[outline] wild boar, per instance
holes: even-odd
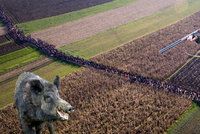
[[[20,123],[23,133],[28,134],[40,134],[43,127],[44,126],[42,125],[46,123],[51,134],[55,133],[54,131],[53,124],[50,122],[57,121],[65,121],[69,119],[69,113],[74,111],[74,109],[69,103],[64,100],[60,98],[59,94],[60,86],[60,79],[57,75],[52,83],[40,77],[39,76],[29,72],[24,72],[19,76],[17,81],[16,84],[16,88],[14,98],[15,102],[14,104],[18,111],[18,115],[19,117]]]

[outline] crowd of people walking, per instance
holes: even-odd
[[[55,48],[55,46],[48,43],[39,39],[35,39],[30,36],[26,36],[23,31],[18,29],[13,23],[10,18],[6,15],[4,11],[0,8],[0,19],[5,26],[7,30],[7,34],[18,44],[27,44],[33,48],[37,49],[39,51],[47,56],[60,61],[76,65],[85,67],[92,68],[103,71],[107,73],[116,74],[122,77],[125,77],[131,83],[139,83],[152,86],[153,87],[159,90],[163,90],[174,93],[180,95],[184,95],[184,96],[196,101],[199,101],[200,95],[199,93],[191,90],[187,90],[182,88],[178,85],[171,84],[163,82],[159,80],[147,77],[142,76],[138,74],[134,73],[127,72],[123,70],[117,69],[119,68],[109,66],[102,64],[97,63],[93,61],[84,59],[79,57],[76,57],[72,55],[66,54],[62,52]]]

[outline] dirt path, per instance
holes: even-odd
[[[105,12],[97,14],[96,15],[87,17],[80,20],[68,23],[55,27],[54,27],[37,32],[32,34],[33,37],[42,39],[57,46],[57,47],[81,40],[85,38],[93,35],[98,33],[118,26],[138,19],[152,14],[168,7],[176,4],[176,1],[172,0],[139,0],[137,1],[124,7],[119,8]]]

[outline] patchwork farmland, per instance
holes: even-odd
[[[166,87],[154,86],[158,83],[152,85],[146,80],[151,80],[155,82],[163,81],[172,75],[170,82],[188,91],[197,91],[197,87],[198,77],[194,75],[198,73],[198,59],[194,59],[185,64],[191,57],[184,52],[194,54],[198,51],[199,46],[192,43],[188,42],[164,55],[159,55],[159,49],[163,47],[167,44],[199,28],[200,14],[199,10],[200,2],[193,0],[189,0],[185,3],[182,1],[177,2],[173,1],[160,1],[158,10],[145,15],[141,18],[129,19],[134,16],[128,16],[129,20],[121,25],[113,23],[105,29],[101,28],[95,32],[86,36],[82,37],[87,31],[84,27],[84,20],[94,17],[94,18],[100,14],[105,14],[115,10],[116,15],[117,11],[128,10],[132,6],[143,8],[137,3],[148,2],[144,0],[129,1],[130,5],[120,4],[120,0],[112,1],[104,1],[97,3],[87,4],[90,2],[80,3],[74,0],[72,3],[80,5],[77,9],[72,6],[67,10],[57,11],[56,15],[73,11],[87,8],[98,8],[100,5],[105,7],[113,2],[118,3],[121,7],[109,8],[110,11],[102,10],[102,13],[97,13],[87,17],[80,18],[73,22],[60,23],[57,27],[62,27],[71,23],[78,23],[82,21],[77,30],[86,30],[82,34],[74,32],[82,38],[76,39],[72,42],[67,42],[68,38],[57,38],[60,32],[64,35],[69,29],[65,28],[55,31],[54,27],[47,27],[43,30],[39,31],[37,36],[25,36],[25,43],[14,42],[11,33],[1,36],[0,41],[0,50],[1,54],[0,59],[1,68],[0,77],[0,86],[2,91],[0,105],[2,108],[0,111],[0,133],[20,133],[21,131],[17,117],[16,109],[12,108],[12,100],[16,78],[22,71],[33,71],[45,78],[50,79],[56,75],[62,75],[62,90],[61,97],[66,100],[76,107],[75,112],[70,115],[70,120],[64,123],[56,122],[56,131],[59,133],[164,133],[175,123],[188,108],[194,107],[194,103],[185,95],[180,94],[173,91],[168,92]],[[49,54],[47,48],[54,50],[48,43],[53,43],[61,51],[67,56],[79,56],[78,60],[83,58],[90,59],[85,61],[83,67],[90,67],[85,69],[73,65],[69,65],[70,60],[54,61],[54,59],[47,58]],[[19,12],[12,14],[14,8],[18,8],[12,4],[2,0],[4,10],[19,27],[23,29],[23,25],[19,26],[21,22],[30,21],[40,18],[52,16],[50,12],[48,16],[41,16],[36,13],[36,17],[30,16],[28,17]],[[52,2],[46,3],[44,2],[41,7],[52,7],[51,9],[57,8],[59,4]],[[46,44],[41,41],[35,44],[30,42],[33,38],[40,38],[46,40]],[[128,78],[120,75],[119,71],[115,71],[113,69],[124,70]],[[181,82],[188,81],[191,73],[193,81],[193,85]],[[129,78],[134,76],[126,73],[137,74],[136,81],[132,82]],[[31,47],[38,44],[47,46],[39,46],[39,48],[45,47],[43,51]],[[114,71],[114,74],[107,71],[97,70],[101,67],[109,67],[106,70]],[[94,63],[100,67],[87,66],[85,62]],[[174,132],[179,132],[180,124]],[[35,2],[36,7],[41,2]],[[124,18],[114,16],[119,20]],[[174,15],[170,16],[173,11],[176,11]],[[151,0],[149,4],[155,2],[157,1]],[[186,10],[179,10],[186,6]],[[196,128],[194,134],[199,132]],[[36,12],[34,8],[30,12]],[[148,24],[143,22],[148,20]],[[30,3],[23,2],[25,5]],[[148,11],[142,10],[144,13]],[[51,39],[55,40],[55,44]],[[19,18],[21,16],[26,18]],[[161,18],[156,20],[154,18]]]
[[[44,1],[36,0],[33,2],[23,0],[17,1],[12,0],[8,1],[4,0],[1,0],[0,2],[7,12],[13,16],[13,19],[17,21],[18,22],[23,22],[38,19],[53,16],[65,13],[82,9],[100,4],[101,4],[112,1],[113,0],[88,0],[82,1],[76,0],[70,1],[72,0],[67,1],[63,0],[53,1],[55,0],[49,1]]]

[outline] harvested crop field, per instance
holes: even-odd
[[[187,42],[163,55],[159,54],[159,49],[165,46],[169,43],[178,39],[200,27],[200,11],[191,16],[186,18],[187,19],[182,20],[175,24],[170,26],[151,34],[144,37],[131,42],[123,46],[111,51],[106,54],[104,54],[94,59],[98,62],[103,63],[107,65],[113,66],[132,72],[136,72],[143,75],[160,79],[164,79],[169,76],[183,64],[184,64],[189,57],[185,52],[188,52],[193,54],[197,52],[200,47],[193,43]]]
[[[188,58],[184,51],[195,53],[200,46],[195,45],[191,43],[187,43],[177,49],[175,49],[165,55],[161,55],[158,53],[160,48],[161,48],[168,43],[183,36],[194,29],[200,25],[196,22],[200,21],[199,13],[197,13],[175,24],[151,34],[143,37],[127,44],[114,50],[107,53],[94,58],[95,61],[103,63],[108,65],[115,66],[121,69],[133,72],[137,72],[139,74],[146,76],[162,79],[164,79],[170,75],[180,66],[185,63]],[[18,68],[20,69],[16,69],[16,75],[14,70],[12,71],[12,75],[7,75],[1,77],[5,78],[2,80],[6,80],[6,76],[15,76],[24,69]],[[191,24],[187,22],[189,22],[189,20],[193,20]],[[186,29],[183,31],[179,32],[180,29]],[[175,29],[176,26],[179,29]],[[191,25],[192,24],[196,24],[198,25]],[[42,63],[44,62],[39,62]]]
[[[170,82],[174,83],[183,87],[186,89],[195,91],[195,92],[199,93],[200,91],[199,92],[200,86],[200,69],[199,71],[200,65],[200,60],[199,58],[195,58],[193,59],[186,65],[180,70],[179,69],[178,73],[173,76],[170,80]]]
[[[62,79],[62,91],[61,96],[77,109],[71,115],[71,120],[65,123],[57,122],[57,129],[58,133],[137,133],[164,133],[170,125],[174,123],[179,117],[191,104],[191,100],[179,96],[175,94],[168,93],[164,91],[166,89],[154,89],[153,87],[137,83],[129,83],[125,78],[119,77],[119,75],[112,74],[112,69],[110,75],[104,72],[89,68],[92,67],[87,64],[80,64],[88,68],[72,74]],[[171,74],[186,61],[188,57],[184,52],[195,53],[199,47],[191,43],[187,43],[183,46],[173,50],[165,55],[161,55],[158,53],[160,49],[172,40],[179,38],[188,33],[200,27],[199,20],[200,20],[200,12],[183,20],[176,24],[126,44],[125,46],[120,47],[105,54],[94,57],[92,60],[124,70],[150,77],[160,79],[164,79]],[[20,133],[19,123],[16,115],[16,111],[12,106],[8,106],[0,110],[0,133]],[[30,41],[34,45],[39,45],[38,49],[43,48],[41,52],[56,50],[50,45],[41,43],[33,43]],[[11,55],[8,60],[2,56],[0,62],[5,65],[0,67],[4,68],[4,66],[15,63],[15,57]],[[49,52],[45,55],[55,57],[51,52]],[[60,59],[70,57],[63,54]],[[19,52],[21,54],[15,54],[15,56],[24,55]],[[47,68],[46,73],[51,73]],[[4,64],[4,61],[8,61],[8,64]],[[36,54],[36,58],[41,55]],[[68,62],[69,60],[62,60]],[[86,63],[93,63],[89,61]],[[30,57],[34,57],[31,54]],[[6,101],[3,98],[2,101]],[[7,92],[8,94],[12,92]]]
[[[74,106],[76,107],[76,112],[71,115],[71,121],[64,123],[59,123],[57,132],[62,133],[73,133],[84,132],[101,133],[99,132],[107,133],[116,132],[123,133],[127,132],[132,133],[164,133],[170,125],[191,105],[191,101],[163,91],[156,91],[150,87],[137,84],[130,84],[125,80],[115,75],[111,75],[93,70],[86,69],[80,72],[76,73],[62,79],[62,96]],[[158,51],[164,45],[171,40],[182,36],[187,33],[184,30],[177,35],[174,26],[180,30],[184,25],[184,27],[188,26],[187,32],[192,30],[195,27],[188,24],[187,20],[197,17],[199,13],[197,13],[192,16],[174,25],[168,27],[157,32],[132,42],[124,46],[105,54],[100,55],[99,57],[95,57],[93,60],[121,68],[123,67],[127,70],[134,70],[136,65],[132,65],[134,58],[137,58],[139,66],[145,67],[145,63],[149,62],[149,68],[155,68],[153,71],[149,70],[141,74],[162,78],[163,70],[159,71],[155,71],[157,64],[164,64],[163,69],[166,65],[170,71],[174,70],[183,63],[184,63],[187,58],[184,53],[176,49],[164,56],[159,56]],[[10,106],[0,111],[1,122],[3,126],[1,130],[2,132],[11,133],[19,133],[19,124],[17,124],[16,113]],[[187,50],[194,53],[197,48],[197,46],[190,44],[181,47],[183,50]],[[158,74],[152,75],[151,73],[156,72]],[[169,74],[172,72],[168,71],[164,72]],[[195,25],[199,20],[194,21],[193,19]],[[137,55],[142,58],[138,60]],[[176,65],[172,66],[175,61]],[[15,119],[15,122],[10,121]]]
[[[123,79],[113,75],[103,74],[94,70],[87,70],[87,69],[81,72],[73,74],[70,76],[63,79],[62,84],[62,94],[63,98],[67,100],[76,107],[76,112],[71,115],[71,121],[64,123],[59,123],[58,128],[58,133],[90,133],[88,132],[97,133],[115,133],[123,133],[127,132],[132,133],[163,133],[178,117],[191,103],[191,102],[185,99],[175,95],[169,94],[162,92],[158,92],[151,88],[141,85],[134,84],[130,85]],[[0,111],[0,120],[1,132],[10,133],[19,133],[19,125],[17,121],[15,110],[14,111],[10,106]]]
[[[53,16],[65,13],[75,11],[89,7],[101,4],[112,1],[113,0],[55,0],[30,0],[8,0],[10,1],[4,0],[0,0],[1,6],[3,6],[4,9],[9,12],[10,16],[11,14],[16,21],[17,19],[17,22],[23,22],[32,20],[39,19],[47,17]]]
[[[140,0],[126,6],[115,9],[84,18],[76,21],[64,24],[54,27],[42,30],[38,32],[36,32],[32,34],[34,38],[39,38],[57,46],[61,46],[72,43],[73,42],[81,40],[96,34],[118,26],[144,17],[155,13],[172,6],[176,5],[176,1],[172,0],[160,0],[160,2],[157,2],[157,0]],[[142,3],[147,3],[145,4]]]

